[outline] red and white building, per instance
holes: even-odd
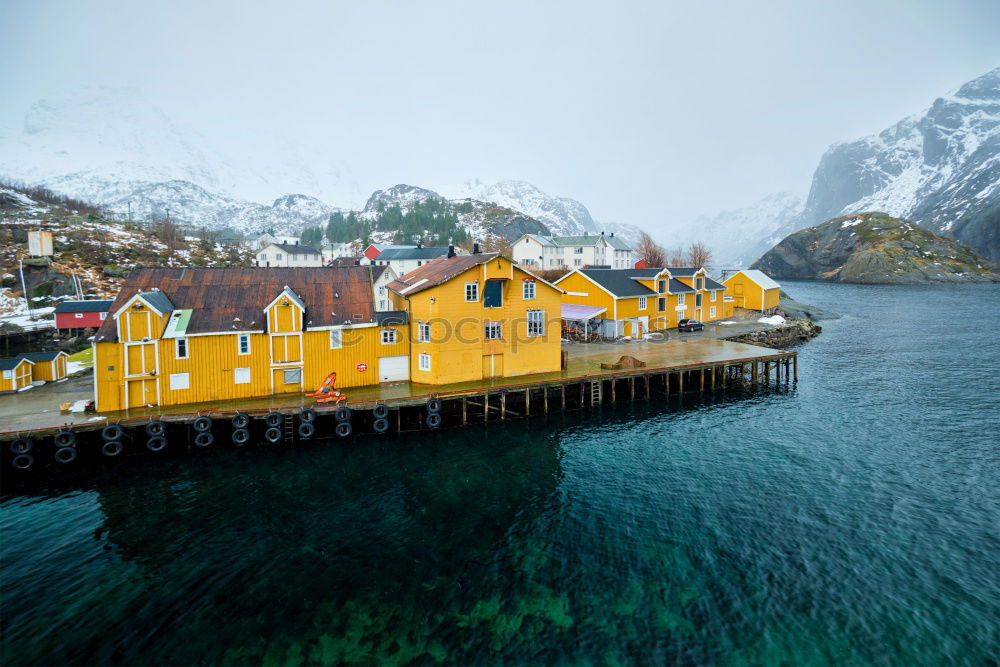
[[[111,300],[85,300],[83,301],[63,301],[57,305],[54,312],[56,328],[62,330],[90,328],[99,328],[108,315],[112,302]]]

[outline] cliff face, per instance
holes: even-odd
[[[891,217],[883,213],[860,213],[840,217],[791,234],[753,264],[752,268],[760,269],[777,279],[815,279],[842,282],[878,284],[910,284],[940,282],[1000,282],[994,266],[967,247],[953,240],[933,233],[910,222]]]

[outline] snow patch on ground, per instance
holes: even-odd
[[[780,325],[785,323],[785,318],[779,315],[772,315],[774,316],[759,318],[757,321],[760,323],[771,325]]]

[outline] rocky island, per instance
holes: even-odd
[[[876,212],[868,212],[842,216],[791,234],[751,265],[778,279],[801,279],[870,284],[913,284],[943,282],[1000,282],[995,266],[961,243],[922,228],[913,223]]]

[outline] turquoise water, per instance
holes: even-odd
[[[194,456],[162,465],[108,466],[96,482],[20,490],[8,482],[0,506],[0,609],[3,663],[432,663],[969,664],[994,664],[1000,651],[1000,362],[1000,287],[863,287],[801,283],[789,288],[798,299],[846,314],[800,350],[800,383],[788,391],[619,405],[598,410],[421,436],[318,444],[290,449]]]

